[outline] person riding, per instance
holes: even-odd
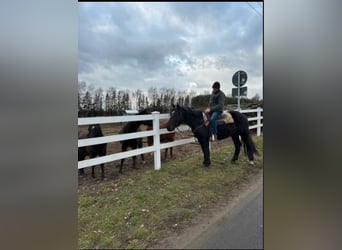
[[[220,83],[217,81],[215,81],[212,86],[212,93],[210,97],[208,108],[206,108],[203,112],[210,115],[210,124],[212,135],[212,141],[217,141],[217,127],[216,120],[220,117],[222,113],[224,108],[224,104],[226,96],[225,95],[220,89]]]

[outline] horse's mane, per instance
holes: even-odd
[[[152,125],[152,121],[129,121],[131,122],[127,122],[121,129],[119,133],[127,133],[140,131],[139,126],[146,123]],[[139,111],[138,115],[141,115],[150,114],[150,113],[147,109],[143,109]]]
[[[185,106],[181,107],[187,112],[196,116],[202,116],[202,112],[201,110],[190,107],[183,107]]]
[[[181,108],[183,115],[182,114],[184,122],[189,125],[192,129],[194,129],[199,126],[203,123],[203,119],[202,112],[203,111],[189,107],[181,107]]]

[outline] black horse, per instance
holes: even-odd
[[[80,161],[84,160],[86,156],[89,156],[90,158],[94,158],[98,156],[105,156],[106,154],[107,149],[107,145],[105,142],[104,144],[100,144],[82,147],[78,147],[78,161]],[[103,136],[102,130],[99,124],[94,124],[96,125],[89,125],[88,128],[88,133],[86,137],[86,138],[90,138],[99,137]],[[101,177],[103,178],[105,177],[104,172],[104,164],[101,164]],[[92,166],[92,177],[95,178],[95,175],[94,170],[95,166]],[[79,169],[79,174],[82,175],[84,174],[84,169]],[[78,138],[81,139],[83,138]]]
[[[120,134],[125,133],[131,133],[140,131],[140,127],[143,123],[143,125],[147,125],[151,124],[151,121],[132,121],[130,122],[129,122],[121,129]],[[138,148],[142,148],[143,143],[142,142],[142,138],[132,138],[134,139],[130,139],[121,141],[122,151],[123,152],[127,151],[128,147],[134,150]],[[147,110],[143,110],[139,111],[138,115],[140,115],[149,114]],[[119,172],[122,173],[123,164],[125,159],[123,159],[125,158],[121,159],[121,163]],[[136,168],[136,156],[133,156],[133,168]],[[141,154],[141,158],[144,163],[144,156],[145,155]]]
[[[202,111],[185,107],[180,106],[177,104],[176,110],[172,112],[170,118],[168,122],[167,130],[172,131],[182,123],[186,124],[191,128],[194,135],[197,139],[201,147],[204,157],[203,165],[208,168],[211,163],[210,158],[209,142],[210,134],[210,130],[209,126],[205,126]],[[220,140],[231,136],[235,146],[235,151],[233,157],[231,161],[233,163],[237,161],[240,152],[241,142],[239,137],[241,136],[242,142],[245,144],[248,158],[250,162],[250,164],[254,164],[254,154],[259,154],[252,139],[249,132],[249,126],[248,121],[246,116],[241,113],[237,111],[229,111],[232,116],[234,120],[234,123],[228,124],[218,124],[218,130],[217,139]]]

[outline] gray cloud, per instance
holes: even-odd
[[[186,89],[191,82],[195,82],[197,87],[205,85],[209,89],[216,76],[221,77],[227,73],[226,82],[230,81],[234,70],[243,69],[257,80],[249,83],[255,86],[256,91],[262,96],[262,18],[255,13],[246,3],[226,3],[222,2],[212,3],[162,3],[148,2],[132,3],[126,2],[124,3],[79,3],[79,80],[107,89],[110,87],[138,89],[147,89],[152,86],[163,87],[174,87],[180,89]]]

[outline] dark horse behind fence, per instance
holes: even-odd
[[[160,143],[174,142],[173,141],[175,140],[175,132],[171,133],[165,134],[160,134]],[[153,136],[148,136],[147,139],[148,146],[152,146],[153,144]],[[163,129],[167,127],[168,123],[166,122],[161,122],[159,126],[160,129]],[[147,126],[147,130],[152,130],[153,128],[152,123]],[[170,156],[173,157],[173,147],[170,147]],[[168,148],[165,148],[165,159],[167,158]]]
[[[104,144],[100,144],[82,147],[78,147],[78,161],[80,161],[84,160],[86,156],[89,156],[90,158],[94,158],[98,156],[104,156],[106,155],[107,145],[105,142]],[[84,138],[91,138],[104,136],[103,135],[101,128],[99,124],[94,124],[96,125],[89,125],[88,128],[88,133],[86,137]],[[104,164],[101,164],[101,177],[103,178],[105,177],[104,172]],[[92,176],[94,179],[95,175],[94,170],[95,166],[92,166]],[[82,175],[84,174],[84,169],[79,169],[79,174]],[[85,139],[80,137],[79,135],[79,139]]]
[[[177,104],[177,106],[171,114],[170,118],[168,122],[167,130],[172,131],[182,123],[186,124],[191,128],[194,135],[197,139],[201,147],[204,157],[203,165],[208,168],[211,163],[210,158],[209,142],[210,134],[210,128],[204,125],[204,120],[203,116],[202,111],[181,106]],[[235,146],[235,151],[233,157],[230,161],[233,163],[238,160],[241,144],[240,137],[241,135],[242,142],[246,145],[247,154],[250,164],[254,164],[254,154],[259,154],[252,139],[250,135],[248,121],[246,116],[241,113],[237,111],[228,111],[232,116],[234,120],[234,123],[228,124],[218,124],[218,130],[217,139],[219,140],[224,139],[231,136]]]
[[[131,133],[140,131],[139,127],[143,124],[146,125],[150,123],[147,121],[132,121],[130,122],[129,122],[121,129],[120,134],[127,133]],[[142,148],[142,138],[132,138],[134,139],[130,139],[121,141],[121,145],[122,151],[123,152],[127,151],[128,147],[134,150],[138,148]],[[123,166],[124,162],[124,157],[121,161],[120,168],[119,172],[122,173]],[[133,162],[133,168],[136,168],[136,156],[132,156]],[[139,110],[139,115],[149,114],[146,110],[141,110],[140,112]],[[144,163],[144,156],[145,155],[141,154],[141,158]]]

